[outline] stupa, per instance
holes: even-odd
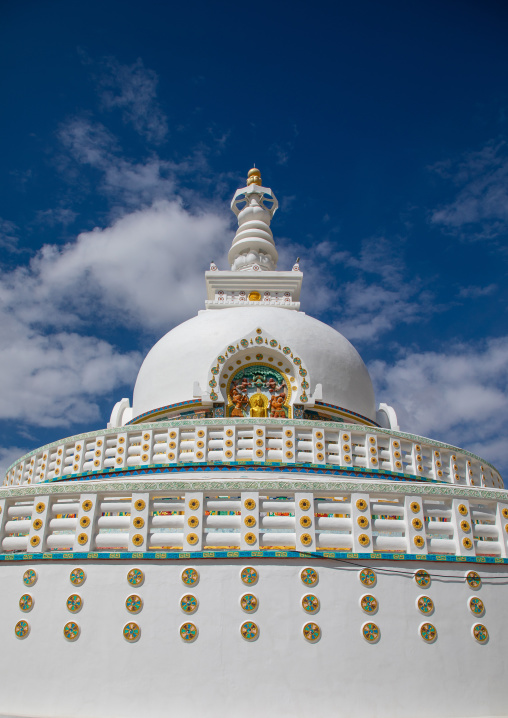
[[[506,716],[504,657],[508,640],[505,606],[508,598],[508,494],[496,469],[487,461],[455,446],[400,431],[394,410],[385,403],[376,407],[372,382],[360,355],[339,332],[300,311],[302,275],[298,262],[288,271],[277,270],[278,256],[270,225],[278,204],[273,191],[263,186],[259,170],[253,168],[231,203],[239,222],[224,272],[213,263],[205,275],[207,297],[204,310],[167,333],[147,355],[138,374],[132,401],[124,398],[114,406],[108,428],[63,439],[30,452],[10,466],[0,492],[1,715],[37,718],[124,718],[167,715],[212,717],[325,715],[364,718],[402,718]]]

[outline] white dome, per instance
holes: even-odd
[[[164,406],[193,399],[195,382],[198,382],[203,392],[209,391],[208,381],[210,368],[217,360],[217,356],[230,344],[238,342],[239,338],[260,328],[297,354],[307,369],[311,396],[318,384],[322,384],[322,401],[357,413],[372,420],[376,417],[373,386],[366,367],[358,353],[345,337],[327,325],[303,313],[276,307],[251,306],[216,310],[203,310],[195,317],[177,326],[158,341],[145,358],[138,375],[133,396],[133,418]]]

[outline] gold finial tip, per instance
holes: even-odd
[[[247,185],[253,184],[260,185],[261,185],[261,179],[260,170],[255,167],[253,167],[253,168],[249,170],[247,177]]]

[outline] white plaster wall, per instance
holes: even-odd
[[[357,351],[342,335],[327,325],[303,313],[274,307],[261,306],[204,311],[175,328],[160,339],[147,355],[140,369],[134,391],[133,404],[133,416],[170,404],[192,399],[194,382],[199,382],[203,392],[208,390],[207,376],[211,365],[228,344],[237,342],[240,337],[260,327],[276,338],[282,346],[287,345],[304,361],[308,369],[312,393],[319,382],[323,387],[323,401],[344,407],[375,420],[375,404],[373,387],[367,370]]]
[[[71,586],[68,576],[77,563],[33,564],[40,577],[31,590],[25,587],[21,578],[29,563],[1,564],[2,588],[0,595],[0,677],[0,714],[60,718],[134,718],[167,715],[233,718],[258,715],[290,717],[311,715],[366,718],[402,718],[506,716],[505,660],[508,632],[506,613],[508,582],[485,581],[475,594],[463,580],[466,571],[475,568],[482,576],[507,574],[506,566],[424,564],[428,571],[442,575],[423,591],[411,577],[382,574],[381,567],[405,571],[423,567],[415,562],[363,562],[377,571],[378,583],[369,589],[360,584],[357,567],[324,560],[229,560],[176,562],[83,562],[88,578],[81,588]],[[244,614],[239,605],[240,595],[250,590],[240,581],[239,573],[246,564],[259,568],[259,582],[250,589],[260,600],[256,614]],[[314,592],[321,600],[321,610],[313,618],[304,613],[300,601],[305,592]],[[260,625],[260,638],[254,643],[245,642],[238,631],[242,622],[251,619]],[[199,637],[192,645],[181,642],[178,626],[190,619],[199,627]],[[310,619],[320,624],[323,634],[318,644],[309,644],[302,636],[302,626]],[[361,625],[371,619],[381,627],[381,640],[373,646],[361,636]],[[191,618],[181,612],[178,601],[189,591],[201,601],[198,611]],[[369,591],[380,603],[378,614],[371,618],[359,608],[360,596]],[[140,623],[142,636],[136,644],[126,643],[121,630],[129,619]],[[425,644],[417,632],[420,624],[429,619],[439,630],[435,644]],[[200,573],[200,583],[190,591],[179,579],[184,567],[193,565]],[[435,613],[427,619],[416,609],[415,601],[423,592],[435,600]],[[308,564],[319,570],[319,583],[310,590],[300,581],[299,572]],[[123,604],[130,593],[138,593],[144,600],[144,609],[135,617],[128,613]],[[479,620],[489,628],[490,642],[480,646],[471,636],[471,626]],[[471,595],[480,595],[486,606],[486,614],[478,620],[470,613],[466,602]],[[126,582],[127,571],[137,565],[146,573],[145,584],[135,590]],[[73,619],[82,627],[79,639],[71,644],[63,638],[63,625]],[[74,616],[65,607],[67,597],[75,591],[85,600],[82,611]],[[31,634],[22,641],[14,636],[14,624],[23,617],[31,624]],[[26,591],[35,597],[35,607],[27,615],[18,610],[18,599]]]

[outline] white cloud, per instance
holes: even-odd
[[[151,142],[160,143],[164,141],[168,132],[168,126],[167,119],[157,100],[157,92],[158,76],[153,70],[146,68],[140,58],[131,65],[122,65],[114,58],[107,58],[102,65],[103,71],[98,79],[103,107],[107,109],[121,109],[124,122],[131,124],[136,131]]]
[[[27,453],[27,449],[14,446],[12,447],[0,447],[0,479],[3,480],[9,466],[16,461],[22,456]]]
[[[488,142],[484,147],[477,151],[467,153],[458,160],[440,162],[430,168],[445,179],[451,180],[459,189],[453,201],[434,210],[431,215],[431,222],[468,239],[494,239],[508,231],[508,146],[505,140]]]
[[[40,210],[37,214],[36,219],[37,223],[50,227],[54,227],[58,225],[62,225],[66,227],[74,222],[78,216],[76,212],[68,208],[61,207],[44,210]]]
[[[175,188],[174,176],[176,167],[174,163],[162,160],[155,154],[140,162],[129,161],[121,153],[116,138],[101,123],[93,123],[81,116],[67,121],[61,125],[58,136],[68,155],[60,157],[60,167],[70,180],[80,172],[79,165],[86,165],[98,171],[102,177],[98,190],[107,194],[108,198],[125,209],[149,204],[155,200],[172,196]],[[69,158],[77,162],[78,168],[69,163]]]
[[[396,409],[402,430],[433,438],[468,449],[497,465],[500,470],[508,469],[503,419],[508,415],[508,336],[489,340],[477,345],[455,343],[444,352],[406,352],[393,365],[383,361],[374,361],[369,368],[376,387],[378,400],[392,404]]]
[[[444,309],[433,300],[433,294],[424,287],[422,281],[414,274],[408,282],[408,270],[404,262],[399,238],[389,240],[384,237],[375,237],[364,241],[358,256],[348,251],[337,251],[336,244],[326,240],[314,244],[311,253],[308,248],[284,241],[281,248],[278,241],[280,265],[290,268],[297,255],[301,254],[301,268],[304,273],[302,304],[305,311],[329,314],[334,327],[349,339],[357,343],[371,341],[392,330],[402,323],[412,323],[428,319],[430,315]]]
[[[178,201],[166,202],[124,216],[108,227],[80,234],[76,241],[61,247],[46,244],[28,264],[4,274],[0,281],[0,357],[3,373],[3,389],[0,398],[0,418],[22,420],[39,426],[53,426],[87,422],[100,419],[97,398],[133,381],[142,357],[135,352],[123,353],[107,342],[87,335],[89,331],[106,334],[108,326],[124,327],[135,336],[136,332],[161,333],[202,308],[205,297],[203,272],[212,258],[221,263],[230,242],[229,219],[212,212],[191,215]]]
[[[19,229],[14,222],[0,218],[0,247],[12,251],[16,248],[18,240],[17,234]]]
[[[490,284],[485,286],[478,286],[472,285],[465,287],[460,288],[459,293],[459,298],[471,298],[473,299],[485,296],[490,296],[498,290],[498,285],[494,284]]]
[[[70,333],[58,333],[45,336],[33,331],[27,331],[26,325],[11,322],[9,340],[0,342],[0,359],[4,380],[3,389],[0,395],[0,419],[9,419],[43,427],[63,426],[100,420],[100,411],[96,399],[119,386],[131,383],[134,378],[140,362],[140,356],[135,352],[121,354],[105,341]]]

